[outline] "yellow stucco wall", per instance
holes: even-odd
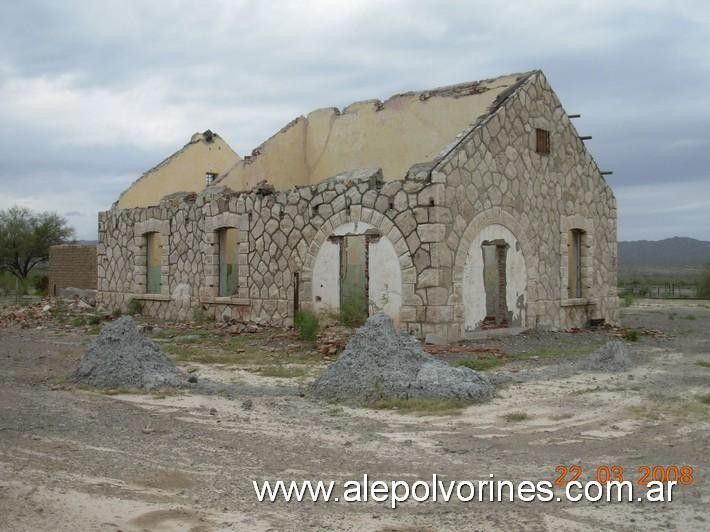
[[[203,134],[197,133],[192,138],[182,149],[152,169],[148,171],[136,181],[119,197],[118,208],[144,207],[158,204],[161,198],[169,194],[182,191],[191,192],[196,192],[204,189],[206,183],[205,176],[209,172],[219,175],[226,171],[239,161],[239,157],[226,142],[216,135],[212,135],[212,141],[208,142]]]
[[[351,104],[340,113],[336,108],[319,109],[295,120],[260,146],[254,155],[238,161],[218,182],[235,190],[246,190],[265,178],[280,191],[297,185],[314,184],[339,173],[360,168],[381,167],[385,181],[402,179],[413,164],[432,160],[462,131],[484,113],[499,94],[517,81],[520,75],[512,75],[481,82],[464,84],[427,91],[397,95],[383,103],[375,100]]]

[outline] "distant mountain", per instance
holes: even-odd
[[[684,237],[674,237],[657,241],[625,241],[619,242],[618,253],[619,270],[678,268],[699,269],[710,262],[710,242]]]

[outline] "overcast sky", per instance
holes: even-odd
[[[394,93],[542,68],[569,113],[583,114],[576,122],[580,134],[595,137],[587,143],[601,168],[615,171],[608,179],[619,201],[619,239],[657,239],[678,235],[710,240],[710,4],[706,1],[480,1],[209,1],[24,1],[0,3],[0,209],[15,204],[61,213],[76,228],[79,239],[96,239],[96,212],[107,208],[136,177],[182,146],[194,132],[211,128],[243,156],[293,118],[318,107],[343,106],[357,100],[388,97]]]

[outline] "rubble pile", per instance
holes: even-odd
[[[253,321],[243,322],[232,319],[228,321],[223,321],[219,323],[218,327],[223,330],[227,334],[234,336],[235,335],[246,333],[255,333],[260,331],[263,328]]]
[[[476,345],[459,344],[449,345],[436,345],[430,344],[424,346],[424,350],[430,354],[435,355],[456,353],[457,354],[471,354],[482,355],[486,357],[493,357],[500,358],[506,356],[503,350],[497,347],[493,347]]]
[[[51,299],[45,298],[32,303],[12,306],[0,309],[0,327],[41,328],[57,325],[54,320],[59,314],[69,317],[82,316],[95,313],[95,308],[81,299]]]
[[[47,313],[50,310],[44,311],[43,308],[47,305],[42,303],[38,303],[24,306],[16,306],[5,308],[0,311],[0,327],[18,326],[22,328],[26,328],[35,327],[46,322],[48,318]]]
[[[332,326],[327,328],[318,335],[316,342],[315,349],[326,357],[333,358],[345,348],[352,335],[352,329],[344,326]]]
[[[673,336],[661,330],[643,327],[640,327],[636,329],[641,336],[647,336],[657,340],[663,340],[672,339]],[[618,338],[625,338],[628,329],[621,327],[610,327],[610,336]]]

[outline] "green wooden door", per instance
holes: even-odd
[[[341,253],[340,298],[341,318],[349,325],[357,325],[365,322],[368,315],[368,296],[367,245],[367,240],[365,235],[346,236],[342,241]]]

